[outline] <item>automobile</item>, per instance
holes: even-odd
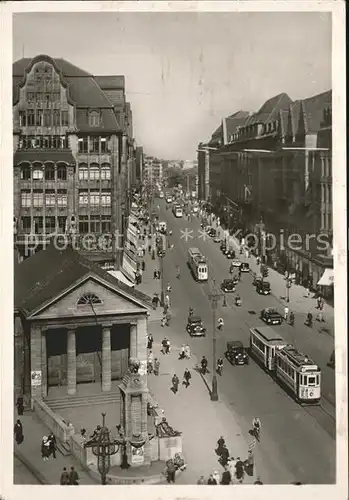
[[[220,249],[221,251],[225,251],[227,247],[225,241],[222,241],[220,245]]]
[[[187,334],[188,332],[190,336],[195,337],[200,337],[205,336],[206,332],[206,328],[204,328],[201,317],[199,316],[190,316],[192,317],[188,317],[188,322],[186,328]]]
[[[234,259],[235,255],[235,254],[234,250],[228,249],[225,254],[228,259]]]
[[[208,226],[204,226],[206,227],[204,228],[207,233],[209,234],[212,229],[213,229],[212,226],[206,225]]]
[[[225,353],[226,359],[233,365],[242,365],[249,364],[249,357],[247,351],[244,347],[241,341],[227,341],[227,349]]]
[[[163,258],[165,256],[166,252],[162,249],[159,248],[157,252],[158,257]]]
[[[239,268],[241,265],[241,261],[239,259],[235,259],[235,257],[232,261],[231,265],[234,267]]]
[[[241,272],[249,272],[250,268],[249,263],[245,262],[242,262],[240,268]]]
[[[235,280],[234,280],[230,278],[228,279],[224,279],[222,283],[221,282],[221,287],[222,291],[227,292],[225,293],[230,293],[235,291],[235,287],[236,285]]]
[[[213,228],[211,228],[208,232],[209,236],[213,238],[216,237],[217,233],[217,231]]]
[[[194,206],[192,210],[193,210],[193,213],[197,213],[199,209],[199,207],[198,206]]]
[[[266,324],[271,325],[281,325],[283,321],[283,318],[278,312],[275,308],[266,308],[261,311],[260,317]]]
[[[259,285],[257,284],[260,283],[262,280],[262,278],[258,276],[255,275],[253,279],[252,285],[255,286]]]
[[[258,294],[265,295],[270,295],[271,291],[271,287],[269,282],[260,280],[257,284],[256,287],[256,291]]]
[[[215,243],[220,243],[221,241],[221,239],[218,235],[214,237],[213,240]]]

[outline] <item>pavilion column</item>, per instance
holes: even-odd
[[[47,356],[46,337],[46,333],[44,330],[41,335],[41,360],[42,382],[42,397],[46,398],[47,394]]]
[[[132,358],[136,358],[137,356],[137,323],[135,323],[130,325],[130,353],[129,357]]]
[[[103,326],[102,329],[102,391],[110,391],[111,387],[111,330],[110,326]]]
[[[76,335],[75,330],[68,330],[67,335],[67,391],[68,395],[76,395]]]
[[[147,318],[141,318],[143,319],[138,319],[137,324],[137,352],[136,357],[142,362],[147,362]]]
[[[32,409],[34,406],[34,398],[41,399],[42,397],[42,356],[41,333],[41,328],[36,325],[32,325],[30,332],[30,354],[31,396],[31,403]]]

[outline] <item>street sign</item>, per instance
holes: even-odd
[[[33,387],[37,386],[41,386],[42,376],[42,372],[40,371],[31,371],[31,384]]]

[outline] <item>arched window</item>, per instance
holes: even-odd
[[[101,179],[105,180],[109,180],[111,177],[111,168],[109,163],[103,163],[101,166]]]
[[[55,179],[55,173],[54,164],[52,163],[46,163],[45,166],[45,180],[48,181],[54,181]]]
[[[29,165],[26,165],[21,168],[21,180],[30,180],[31,178],[31,170]]]
[[[87,163],[79,163],[78,168],[79,181],[80,180],[88,180],[89,177],[88,172],[88,167]]]
[[[99,180],[100,178],[100,169],[98,164],[96,163],[91,163],[90,166],[90,180]]]
[[[98,112],[96,111],[91,111],[89,114],[89,126],[94,127],[98,127],[100,123],[100,116]]]
[[[32,176],[33,180],[42,180],[43,178],[43,170],[40,164],[36,163],[33,165],[33,169]]]
[[[57,180],[64,181],[68,180],[67,179],[67,169],[66,165],[60,164],[59,164],[57,168]]]
[[[93,293],[88,292],[86,293],[80,297],[77,304],[80,305],[90,305],[101,304],[102,302],[100,298],[95,294]]]

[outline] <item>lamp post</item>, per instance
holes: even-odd
[[[288,277],[286,280],[286,302],[288,303],[290,299],[289,297],[290,289],[292,285],[292,282],[291,281]]]
[[[215,281],[214,283],[214,287],[209,295],[209,298],[211,302],[212,311],[213,329],[213,348],[212,352],[213,356],[213,373],[212,384],[211,397],[211,401],[218,401],[217,379],[216,374],[216,312],[218,304],[218,300],[222,297],[222,293],[218,292],[215,286]]]
[[[165,299],[164,282],[164,270],[163,257],[163,253],[161,253],[160,256],[160,264],[161,282],[161,290],[160,303],[161,307],[164,307],[165,303]]]
[[[102,413],[102,426],[96,438],[85,443],[84,448],[91,448],[94,455],[97,456],[97,460],[98,470],[101,476],[101,485],[107,485],[106,477],[110,469],[110,457],[117,453],[118,449],[117,445],[121,444],[115,439],[111,440],[110,435],[110,430],[106,427],[105,422],[106,413]]]

